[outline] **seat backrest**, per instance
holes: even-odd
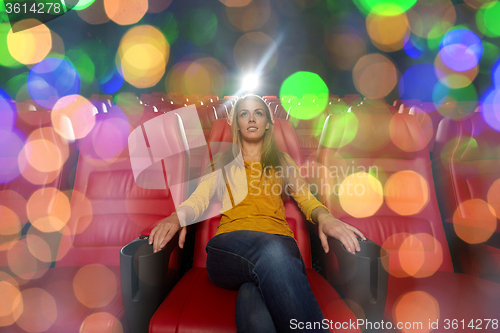
[[[286,200],[285,205],[286,215],[290,228],[293,232],[298,245],[307,268],[311,268],[312,264],[308,226],[293,200]],[[302,165],[302,157],[299,145],[292,126],[287,120],[275,119],[274,126],[274,133],[276,141],[280,151],[287,153],[298,165]],[[220,215],[204,221],[197,224],[196,238],[194,254],[194,267],[205,267],[206,263],[206,254],[205,247],[209,240],[215,235],[220,218]],[[211,133],[208,142],[232,142],[231,127],[226,119],[219,119],[213,125]],[[220,210],[220,203],[215,201],[211,203],[209,208],[211,212]],[[208,165],[209,157],[207,153],[203,159],[202,166]],[[218,153],[212,151],[212,155]]]
[[[393,114],[389,111],[370,112],[369,107],[355,112],[330,115],[326,122],[318,150],[318,161],[322,167],[322,174],[319,186],[323,201],[334,216],[360,229],[367,237],[389,250],[389,273],[398,276],[412,276],[423,277],[433,274],[437,270],[452,271],[451,259],[437,202],[427,143],[423,132],[414,116],[407,114]],[[413,259],[399,261],[401,257]],[[403,266],[404,261],[412,264]]]
[[[478,243],[486,241],[492,233],[498,230],[500,211],[500,152],[499,148],[500,138],[500,132],[489,125],[487,121],[488,115],[484,112],[475,112],[461,119],[443,119],[439,125],[436,140],[435,155],[433,161],[433,168],[436,178],[436,187],[439,195],[442,214],[444,218],[455,225],[455,231],[460,238],[469,243]],[[495,119],[494,111],[489,111]]]
[[[134,128],[142,128],[143,133],[147,135],[145,124],[160,114],[156,113],[144,113],[137,115],[117,111],[111,113],[95,115],[95,124],[89,134],[77,141],[79,152],[74,188],[71,200],[71,215],[60,246],[56,266],[79,266],[98,263],[109,266],[118,266],[120,249],[125,245],[140,235],[143,230],[175,211],[172,192],[165,179],[174,178],[187,179],[189,159],[186,140],[180,122],[163,122],[164,130],[164,144],[175,146],[182,145],[186,155],[182,158],[176,159],[178,165],[169,169],[177,170],[180,174],[172,175],[164,170],[160,175],[165,189],[150,189],[140,187],[136,182],[132,168],[128,144],[129,136]],[[148,136],[143,136],[143,143],[135,142],[134,147],[142,146],[152,154],[155,143],[148,142]],[[153,165],[153,155],[143,162],[149,165]],[[174,267],[179,263],[171,262],[169,267]]]

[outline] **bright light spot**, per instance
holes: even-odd
[[[120,25],[129,25],[137,23],[144,15],[148,9],[148,0],[104,0],[104,6],[106,13],[111,20]]]
[[[370,14],[366,19],[366,28],[372,42],[376,47],[385,52],[393,52],[402,49],[408,38],[410,33],[408,19],[405,13],[393,16],[389,16],[374,14]]]
[[[24,280],[29,280],[38,278],[44,275],[48,269],[51,263],[47,263],[39,261],[31,254],[25,241],[18,241],[12,248],[8,250],[7,254],[7,258],[8,264],[12,272],[20,278]]]
[[[43,332],[48,330],[56,320],[58,314],[55,299],[45,290],[38,288],[33,288],[22,291],[22,294],[24,309],[20,317],[15,322],[23,329],[28,332]]]
[[[464,241],[471,244],[475,244],[484,242],[490,238],[497,228],[497,219],[494,208],[485,201],[480,199],[471,199],[463,202],[458,206],[453,216],[453,223],[456,234]]]
[[[13,281],[10,277],[9,281],[5,279],[0,280],[0,295],[3,295],[0,299],[0,327],[5,326],[10,326],[19,318],[23,311],[23,300],[21,294],[17,285],[11,284],[16,282]]]
[[[393,315],[394,321],[400,322],[407,326],[401,331],[409,333],[426,333],[432,331],[429,327],[428,323],[437,321],[440,317],[440,310],[438,302],[429,294],[423,291],[413,291],[405,294],[398,299],[395,304],[393,310]],[[411,326],[417,322],[422,324],[419,326]]]
[[[79,95],[70,95],[62,98],[57,101],[51,113],[52,124],[57,133],[68,140],[73,140],[85,137],[91,130],[95,123],[95,119],[93,111],[94,107],[90,101]]]
[[[354,217],[360,218],[373,216],[381,206],[383,202],[383,189],[379,180],[367,172],[357,172],[346,177],[341,184],[337,184],[336,187],[335,193],[338,193],[339,200],[342,207],[347,213]]]
[[[422,278],[433,275],[440,267],[443,261],[443,253],[441,244],[432,235],[425,233],[421,233],[413,235],[409,235],[402,243],[399,249],[398,254],[401,267],[406,273],[413,277]]]
[[[98,312],[90,315],[85,319],[80,328],[79,333],[92,333],[96,332],[105,333],[123,333],[123,328],[121,322],[113,315],[109,313],[105,312]]]
[[[356,88],[360,93],[368,98],[381,98],[387,96],[393,89],[396,85],[398,80],[396,69],[392,61],[380,54],[370,54],[364,56],[358,60],[352,71],[353,75],[353,80]]]
[[[500,218],[500,177],[499,179],[495,180],[489,189],[487,195],[487,200],[489,205],[494,208],[497,218]]]
[[[47,187],[34,192],[28,201],[27,206],[28,217],[32,224],[38,229],[43,232],[48,232],[61,231],[68,221],[71,215],[70,205],[68,197],[56,188]]]
[[[1,219],[0,228],[0,251],[8,250],[13,247],[19,238],[21,234],[21,222],[19,216],[12,210],[5,206],[0,205],[0,215]]]
[[[259,76],[255,74],[248,74],[244,76],[242,84],[242,88],[243,90],[248,92],[252,92],[258,87],[259,83]]]
[[[98,308],[108,305],[115,296],[117,292],[117,284],[116,277],[110,269],[100,264],[93,264],[82,267],[75,276],[73,282],[73,288],[76,298],[84,305],[90,308]]]
[[[19,31],[15,33],[11,30],[9,32],[7,36],[7,42],[10,53],[14,59],[23,64],[34,64],[39,62],[47,56],[52,47],[52,39],[50,31],[47,26],[36,20],[32,19],[27,19],[16,23],[15,23],[13,27],[19,25]],[[23,30],[23,27],[28,27],[32,26],[31,28]]]
[[[165,72],[165,68],[169,57],[170,47],[164,35],[158,29],[148,25],[132,27],[122,38],[116,57],[116,67],[126,81],[138,88],[145,88],[153,86],[162,78]]]
[[[427,181],[419,174],[411,170],[405,170],[403,171],[399,171],[390,176],[384,187],[385,199],[388,207],[398,214],[405,216],[417,214],[426,206],[429,200],[429,187]]]

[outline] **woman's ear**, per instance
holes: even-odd
[[[269,129],[269,125],[270,127],[269,123],[266,123],[266,129]]]

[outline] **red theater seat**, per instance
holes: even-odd
[[[216,286],[209,280],[206,270],[206,256],[205,247],[209,240],[215,235],[220,216],[198,223],[197,228],[193,268],[188,271],[175,286],[153,317],[150,323],[150,333],[163,332],[232,332],[236,330],[234,314],[238,291],[228,290]],[[286,201],[285,206],[288,221],[297,241],[306,265],[309,282],[325,317],[336,322],[355,320],[353,314],[335,291],[312,267],[308,229],[301,213],[292,201]],[[277,142],[280,149],[290,155],[299,165],[302,161],[299,146],[290,123],[283,120],[276,119],[274,128]],[[230,125],[224,120],[217,120],[214,124],[210,135],[209,142],[231,142],[231,137]],[[208,157],[204,160],[208,163]],[[213,209],[217,208],[214,204]]]
[[[414,116],[407,114],[392,114],[388,109],[384,112],[371,112],[367,108],[363,111],[328,116],[318,153],[318,160],[324,167],[322,180],[325,185],[322,192],[325,203],[334,216],[357,227],[370,239],[382,246],[389,252],[389,278],[385,316],[393,322],[423,322],[423,330],[427,329],[429,321],[439,320],[439,328],[433,332],[446,332],[444,320],[456,318],[467,323],[478,318],[496,317],[500,310],[500,286],[492,282],[461,274],[453,273],[452,263],[438,207],[426,139],[423,132]],[[330,252],[326,262],[329,279],[332,284],[339,284],[336,257]],[[470,326],[460,331],[474,331]],[[488,331],[494,331],[490,325]]]
[[[75,183],[68,208],[64,206],[64,196],[57,196],[46,204],[55,205],[55,214],[59,219],[66,217],[67,221],[53,220],[52,225],[64,224],[59,234],[60,242],[56,254],[55,267],[41,269],[30,276],[32,280],[22,281],[21,291],[23,296],[24,310],[17,322],[6,328],[8,332],[38,332],[45,331],[58,333],[75,332],[105,332],[109,330],[115,332],[129,331],[124,313],[120,285],[120,249],[141,234],[141,231],[169,215],[175,210],[170,190],[153,190],[141,188],[135,184],[128,148],[128,137],[132,129],[155,117],[155,113],[144,113],[139,117],[117,111],[113,113],[95,115],[95,124],[89,134],[77,142],[79,153]],[[29,248],[36,244],[27,239],[16,247],[15,258],[25,265],[32,260],[26,256]],[[175,251],[170,259],[169,275],[170,283],[174,284],[179,272],[179,252]],[[170,145],[178,144],[182,134],[180,123],[172,123],[166,133],[172,136],[167,139]],[[188,173],[188,158],[183,158],[175,170],[181,173]],[[39,247],[38,251],[45,255],[45,250]],[[51,224],[47,220],[46,227]],[[24,252],[24,257],[18,257]]]
[[[500,141],[500,133],[489,125],[485,120],[489,116],[482,112],[476,112],[461,119],[443,119],[438,127],[433,163],[433,169],[436,179],[436,185],[441,211],[459,269],[463,272],[500,283],[500,232],[498,220],[500,213],[498,202],[500,195],[500,152],[498,148]]]

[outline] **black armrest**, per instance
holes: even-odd
[[[359,241],[361,250],[355,254],[348,252],[340,242],[330,237],[329,246],[334,252],[337,258],[341,280],[341,286],[344,293],[345,297],[353,301],[363,309],[364,313],[364,318],[358,318],[373,322],[380,322],[383,318],[387,295],[388,273],[384,266],[388,268],[388,252],[379,245],[370,240],[363,241]]]
[[[172,281],[168,281],[167,276],[169,261],[172,252],[178,245],[178,232],[167,245],[161,250],[153,254],[153,246],[149,245],[147,237],[142,236],[123,247],[120,252],[120,272],[122,295],[125,313],[127,317],[132,332],[136,333],[148,332],[150,319],[164,299],[169,291],[168,288]]]

